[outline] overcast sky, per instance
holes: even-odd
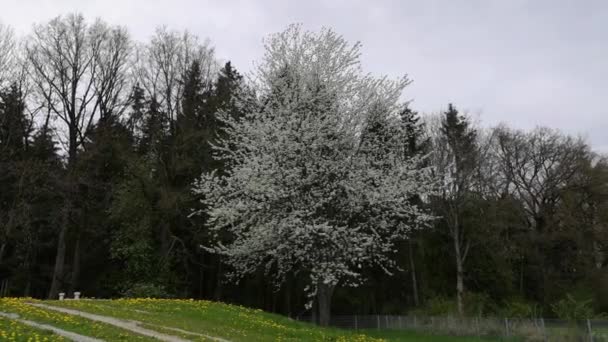
[[[136,40],[147,40],[159,24],[178,29],[187,29],[201,37],[210,39],[220,60],[231,60],[238,69],[246,72],[262,54],[261,39],[270,33],[282,30],[291,23],[303,23],[306,28],[315,30],[323,26],[331,27],[351,41],[362,41],[364,69],[373,73],[397,77],[407,73],[413,81],[405,96],[413,101],[413,108],[423,112],[439,112],[450,102],[474,115],[485,125],[490,126],[504,121],[514,127],[528,129],[539,125],[552,127],[587,137],[595,149],[608,153],[608,1],[576,0],[500,0],[391,1],[371,0],[364,1],[272,0],[246,1],[156,0],[0,0],[0,22],[13,26],[18,33],[27,33],[33,23],[42,23],[57,15],[77,11],[89,18],[101,17],[110,23],[126,25]]]

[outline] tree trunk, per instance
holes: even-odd
[[[31,273],[28,273],[26,284],[24,288],[23,296],[25,297],[29,297],[31,296],[30,291],[31,293]]]
[[[457,262],[457,297],[458,313],[461,317],[462,316],[464,315],[464,309],[463,300],[464,290],[463,273],[463,269],[462,262]]]
[[[413,297],[415,306],[418,307],[420,303],[419,302],[418,286],[417,281],[415,264],[413,256],[413,251],[414,245],[410,238],[409,243],[409,256],[410,266],[412,281]]]
[[[312,299],[311,318],[311,323],[317,324],[318,322],[318,301],[316,297],[312,298]]]
[[[6,242],[3,242],[0,246],[0,265],[1,265],[3,261],[3,257],[5,252],[6,246],[7,245]]]
[[[169,242],[169,232],[168,223],[164,222],[162,223],[161,224],[160,232],[161,248],[161,259],[166,261],[164,263],[168,262],[169,256],[170,243]]]
[[[2,243],[0,247],[0,265],[2,264],[4,255],[6,251],[6,249],[8,242],[7,242],[11,232],[15,215],[14,213],[10,212],[9,211],[8,221],[6,225],[5,226],[5,236]],[[12,207],[11,211],[15,208],[16,204],[16,201],[14,201]]]
[[[50,299],[56,299],[60,290],[60,286],[62,286],[63,280],[64,267],[66,250],[66,238],[68,227],[68,218],[69,214],[68,205],[66,205],[65,211],[63,214],[62,226],[59,234],[54,268],[51,286],[48,297]]]
[[[276,313],[277,312],[276,307],[277,309],[277,303],[279,295],[279,293],[275,291],[271,288],[271,294],[272,304],[271,311],[272,313]]]
[[[285,312],[287,316],[291,318],[292,316],[292,308],[291,297],[292,281],[291,276],[288,276],[287,281],[285,287],[285,298],[284,296],[285,302]]]
[[[457,304],[458,314],[463,317],[464,311],[463,304],[464,282],[463,277],[464,273],[462,256],[461,252],[460,233],[458,228],[454,228],[454,244],[456,264],[457,276],[456,282],[457,300]]]
[[[77,128],[74,119],[69,126],[68,168],[67,185],[65,204],[60,231],[58,239],[55,262],[51,285],[48,297],[50,299],[56,299],[64,281],[64,272],[66,248],[66,240],[70,222],[70,216],[72,208],[72,198],[74,195],[73,187],[75,183],[73,173],[77,155]],[[71,112],[69,116],[73,117],[75,115]]]
[[[23,269],[25,270],[26,276],[26,284],[24,287],[23,297],[30,297],[31,286],[32,270],[32,264],[35,263],[35,258],[31,255],[36,253],[31,251],[33,248],[29,243],[28,246],[25,258],[23,264]]]
[[[221,283],[222,277],[222,272],[223,272],[222,268],[222,264],[221,257],[218,257],[218,262],[216,278],[216,284],[214,294],[214,300],[216,301],[220,301],[222,296],[222,281]]]
[[[200,260],[200,266],[199,285],[199,299],[203,299],[205,294],[205,292],[204,288],[205,284],[204,279],[205,281],[204,270],[204,251],[201,251]]]
[[[605,256],[603,251],[601,247],[598,243],[597,241],[593,241],[593,248],[594,252],[595,266],[597,270],[603,269],[602,268],[604,264]],[[0,256],[1,258],[1,253]]]
[[[73,257],[72,268],[72,275],[70,284],[70,288],[69,292],[70,296],[73,295],[73,292],[78,291],[81,266],[81,252],[80,254],[81,238],[80,233],[79,233],[76,240]]]
[[[522,256],[520,264],[519,291],[519,292],[523,299],[524,293],[524,259]]]
[[[317,289],[318,306],[319,314],[319,324],[322,326],[328,326],[330,321],[331,309],[331,300],[333,292],[334,286],[326,284],[319,282]]]

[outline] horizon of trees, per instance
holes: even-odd
[[[450,103],[442,113],[422,115],[398,99],[408,80],[386,85],[359,73],[358,44],[350,45],[329,29],[314,35],[293,26],[266,41],[266,63],[247,79],[229,62],[220,65],[211,46],[190,33],[159,28],[148,42],[135,42],[124,27],[112,26],[99,19],[89,22],[80,14],[68,14],[34,26],[30,34],[19,41],[8,27],[0,25],[0,295],[56,298],[58,293],[79,291],[91,297],[150,296],[222,300],[289,315],[318,314],[326,321],[330,302],[333,313],[401,313],[415,310],[428,314],[492,315],[559,315],[554,304],[565,298],[591,302],[596,313],[608,311],[606,260],[608,225],[608,162],[582,139],[543,126],[526,132],[503,125],[484,129]],[[302,222],[302,206],[325,202],[322,210],[307,214],[313,227],[322,219],[336,236],[328,240],[319,232],[306,238],[309,258],[291,258],[299,241],[271,255],[283,255],[272,262],[248,249],[248,258],[218,250],[250,231],[251,225],[242,226],[243,231],[216,229],[214,223],[235,218],[230,208],[250,205],[239,223],[259,212],[258,203],[265,203],[270,220],[256,223],[270,225],[284,213],[290,222]],[[273,193],[251,191],[227,208],[218,207],[231,176],[242,175],[232,186],[248,188],[252,164],[284,170],[289,175],[258,174],[255,181],[277,185],[283,180],[294,193],[269,205]],[[355,253],[356,241],[362,244],[372,238],[359,233],[368,227],[394,233],[388,240]],[[329,260],[312,252],[339,239],[341,246]],[[430,172],[436,186],[432,192],[421,185],[422,170]],[[399,183],[405,171],[420,187]],[[254,238],[265,245],[280,239],[275,235]],[[402,208],[418,208],[402,216],[395,205],[400,198]],[[262,158],[269,152],[277,154],[275,162]],[[213,188],[210,174],[222,179]],[[263,153],[254,153],[259,146],[271,146]],[[312,164],[319,169],[301,175]],[[339,268],[326,266],[339,259]],[[330,281],[327,274],[342,274]],[[429,222],[417,224],[426,214]],[[289,231],[279,241],[289,241]]]

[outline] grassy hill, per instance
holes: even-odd
[[[0,299],[0,313],[5,313],[4,317],[0,315],[0,339],[14,341],[65,341],[70,339],[21,323],[17,319],[44,324],[82,335],[108,341],[157,341],[161,338],[173,337],[175,341],[334,341],[425,341],[431,342],[492,341],[487,339],[425,335],[413,332],[389,331],[366,331],[354,332],[336,329],[321,328],[281,316],[243,307],[207,301],[148,299],[38,301],[30,299],[5,299]],[[116,322],[129,325],[125,327],[117,326]],[[7,313],[12,314],[12,318],[5,317]],[[61,312],[57,308],[69,309]],[[131,327],[136,327],[140,331],[134,331]]]

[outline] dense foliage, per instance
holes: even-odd
[[[335,313],[402,313],[412,310],[429,314],[582,316],[608,311],[607,235],[608,231],[608,163],[582,140],[548,128],[520,131],[504,126],[484,129],[450,103],[443,113],[421,115],[400,100],[409,80],[392,81],[363,73],[359,64],[360,44],[351,45],[333,31],[304,32],[296,25],[267,39],[265,56],[250,77],[243,77],[230,62],[220,65],[211,47],[191,34],[159,29],[148,42],[134,43],[125,29],[97,21],[89,24],[81,15],[68,15],[35,26],[29,36],[19,42],[8,28],[0,26],[0,295],[54,297],[60,292],[79,291],[93,297],[161,297],[217,299],[290,315],[323,313],[329,300]],[[316,292],[312,309],[306,305]]]

